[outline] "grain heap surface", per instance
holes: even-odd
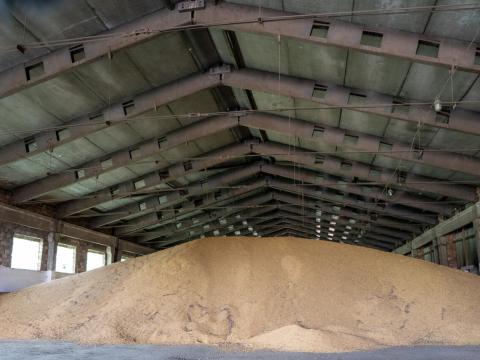
[[[239,237],[202,239],[150,255],[40,285],[0,297],[0,338],[14,338],[18,339],[45,338],[98,343],[177,343],[240,344],[248,347],[298,351],[339,352],[389,346],[420,344],[480,344],[480,277],[410,258],[342,244],[292,238],[253,238]]]

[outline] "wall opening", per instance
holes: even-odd
[[[71,245],[63,244],[59,243],[57,247],[55,272],[59,272],[72,274],[75,273],[76,251],[76,247]]]
[[[106,265],[106,256],[105,252],[89,249],[87,252],[87,260],[86,271],[88,271],[102,267]]]
[[[32,270],[39,271],[41,266],[42,250],[42,239],[38,238],[31,237],[19,234],[15,234],[13,238],[13,243],[11,263],[11,268],[21,269]]]

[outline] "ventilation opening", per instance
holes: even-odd
[[[85,57],[85,52],[84,48],[82,44],[80,44],[69,49],[70,53],[71,62],[74,63],[84,59]]]
[[[361,94],[357,93],[350,93],[349,95],[348,104],[364,104],[366,100],[366,95]]]
[[[475,56],[474,60],[474,64],[476,65],[480,65],[480,47],[478,48],[476,48]]]
[[[436,111],[436,116],[435,121],[438,123],[447,124],[449,123],[450,113],[451,109],[448,107],[443,107],[441,111],[437,112]]]
[[[132,113],[133,109],[134,109],[135,105],[133,100],[132,100],[122,103],[123,111],[125,116],[126,116]]]
[[[316,125],[315,124],[312,135],[314,137],[319,137],[323,135],[325,130],[324,127]]]
[[[161,145],[167,141],[166,137],[161,137],[159,138],[158,139],[158,147],[161,148],[162,148],[163,145]]]
[[[399,99],[394,99],[392,103],[393,105],[393,113],[402,114],[408,114],[409,112],[409,105],[406,104],[403,100]]]
[[[193,167],[192,163],[191,161],[187,161],[183,163],[184,170],[187,171],[191,170]]]
[[[158,174],[159,178],[163,180],[168,178],[169,177],[169,173],[168,170],[162,170],[164,171],[159,171]]]
[[[359,138],[358,136],[349,134],[345,134],[343,142],[344,145],[350,146],[354,146],[358,144]]]
[[[399,173],[398,171],[397,178],[397,182],[401,184],[406,182],[407,176],[407,174],[405,172],[401,171]]]
[[[317,20],[314,20],[310,35],[311,36],[315,37],[326,38],[329,30],[330,24],[330,23]]]
[[[378,148],[380,152],[391,152],[393,148],[393,144],[382,141],[380,141],[379,144],[379,148]]]
[[[419,40],[418,43],[416,54],[419,55],[423,56],[436,58],[438,57],[439,47],[439,43],[430,41],[423,40]]]
[[[140,179],[142,180],[139,180],[135,182],[134,183],[134,189],[137,190],[145,187],[146,185],[146,183],[144,179]]]
[[[424,150],[423,148],[415,148],[413,152],[412,153],[413,158],[419,160],[421,160],[423,158]]]
[[[76,179],[80,179],[85,177],[85,171],[84,169],[80,169],[75,171],[75,175]]]
[[[25,67],[25,72],[27,80],[28,81],[29,81],[40,76],[44,74],[44,67],[43,62],[41,62],[36,64],[35,64]]]
[[[120,192],[120,188],[117,186],[112,187],[110,188],[110,192],[111,196],[115,196],[119,194]]]
[[[325,98],[328,87],[324,85],[316,84],[315,83],[312,95],[312,97],[320,99],[324,99]]]
[[[133,149],[129,151],[130,160],[131,159],[137,159],[141,157],[141,153],[140,149],[136,148],[137,149]]]
[[[143,211],[147,209],[147,205],[146,202],[142,202],[140,203],[139,204],[139,211]]]
[[[26,152],[29,153],[34,151],[38,149],[38,146],[36,141],[34,137],[31,137],[24,140],[25,148]]]
[[[69,129],[61,129],[56,131],[56,137],[57,141],[62,141],[68,139],[70,137],[70,133]]]
[[[315,156],[315,164],[323,164],[325,160],[325,156],[323,155],[318,154],[316,155]]]
[[[159,196],[158,199],[159,204],[163,204],[167,203],[168,199],[166,195],[161,195],[163,196]]]
[[[380,48],[382,43],[383,38],[383,34],[376,32],[367,31],[363,31],[362,33],[361,40],[361,44],[367,46],[375,47]]]
[[[194,201],[194,206],[197,207],[202,206],[204,202],[203,199],[198,199]]]

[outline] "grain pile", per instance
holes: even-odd
[[[38,286],[0,297],[0,338],[48,338],[101,343],[177,343],[240,344],[252,347],[285,350],[331,352],[356,350],[387,346],[418,344],[480,344],[480,277],[406,257],[336,243],[288,238],[239,238],[203,239],[150,255]]]

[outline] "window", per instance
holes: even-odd
[[[31,137],[24,140],[25,148],[26,152],[29,153],[34,151],[38,149],[38,146],[36,141],[34,137]]]
[[[56,135],[57,141],[62,141],[70,137],[70,133],[69,129],[61,129],[56,131]]]
[[[326,38],[329,30],[330,24],[327,22],[320,21],[318,20],[314,20],[310,35],[311,36],[317,37]]]
[[[42,241],[41,239],[20,235],[15,235],[13,239],[13,247],[12,252],[11,267],[18,269],[37,270],[36,271],[40,270],[41,263],[42,247]]]
[[[325,131],[324,127],[316,125],[315,124],[312,135],[314,137],[319,137],[323,135]]]
[[[126,116],[130,115],[134,109],[135,105],[133,100],[132,100],[122,103],[122,106],[125,117]]]
[[[142,180],[139,180],[135,182],[134,183],[134,189],[137,190],[145,187],[146,185],[146,183],[144,179],[140,179]]]
[[[324,85],[316,84],[315,83],[312,95],[312,97],[316,98],[323,99],[325,98],[328,87]]]
[[[383,34],[375,32],[367,31],[363,31],[362,34],[361,40],[361,44],[363,45],[380,48],[383,38]]]
[[[106,264],[106,257],[104,252],[93,250],[88,250],[87,255],[87,262],[86,271],[88,271],[105,266]]]
[[[125,255],[122,255],[121,258],[121,262],[123,262],[129,259],[130,259],[130,257]]]
[[[71,273],[69,274],[75,273],[75,260],[76,256],[75,251],[75,247],[70,245],[62,244],[58,244],[57,248],[56,261],[56,266],[55,271],[63,273]]]
[[[27,80],[28,81],[32,79],[40,76],[44,74],[44,67],[43,62],[39,62],[41,63],[34,64],[25,68],[25,72]]]
[[[71,62],[74,63],[84,59],[85,57],[85,53],[84,48],[82,44],[79,44],[69,49],[70,53]]]
[[[439,43],[423,40],[419,40],[418,43],[416,54],[419,55],[423,56],[436,58],[438,57],[439,47]]]

